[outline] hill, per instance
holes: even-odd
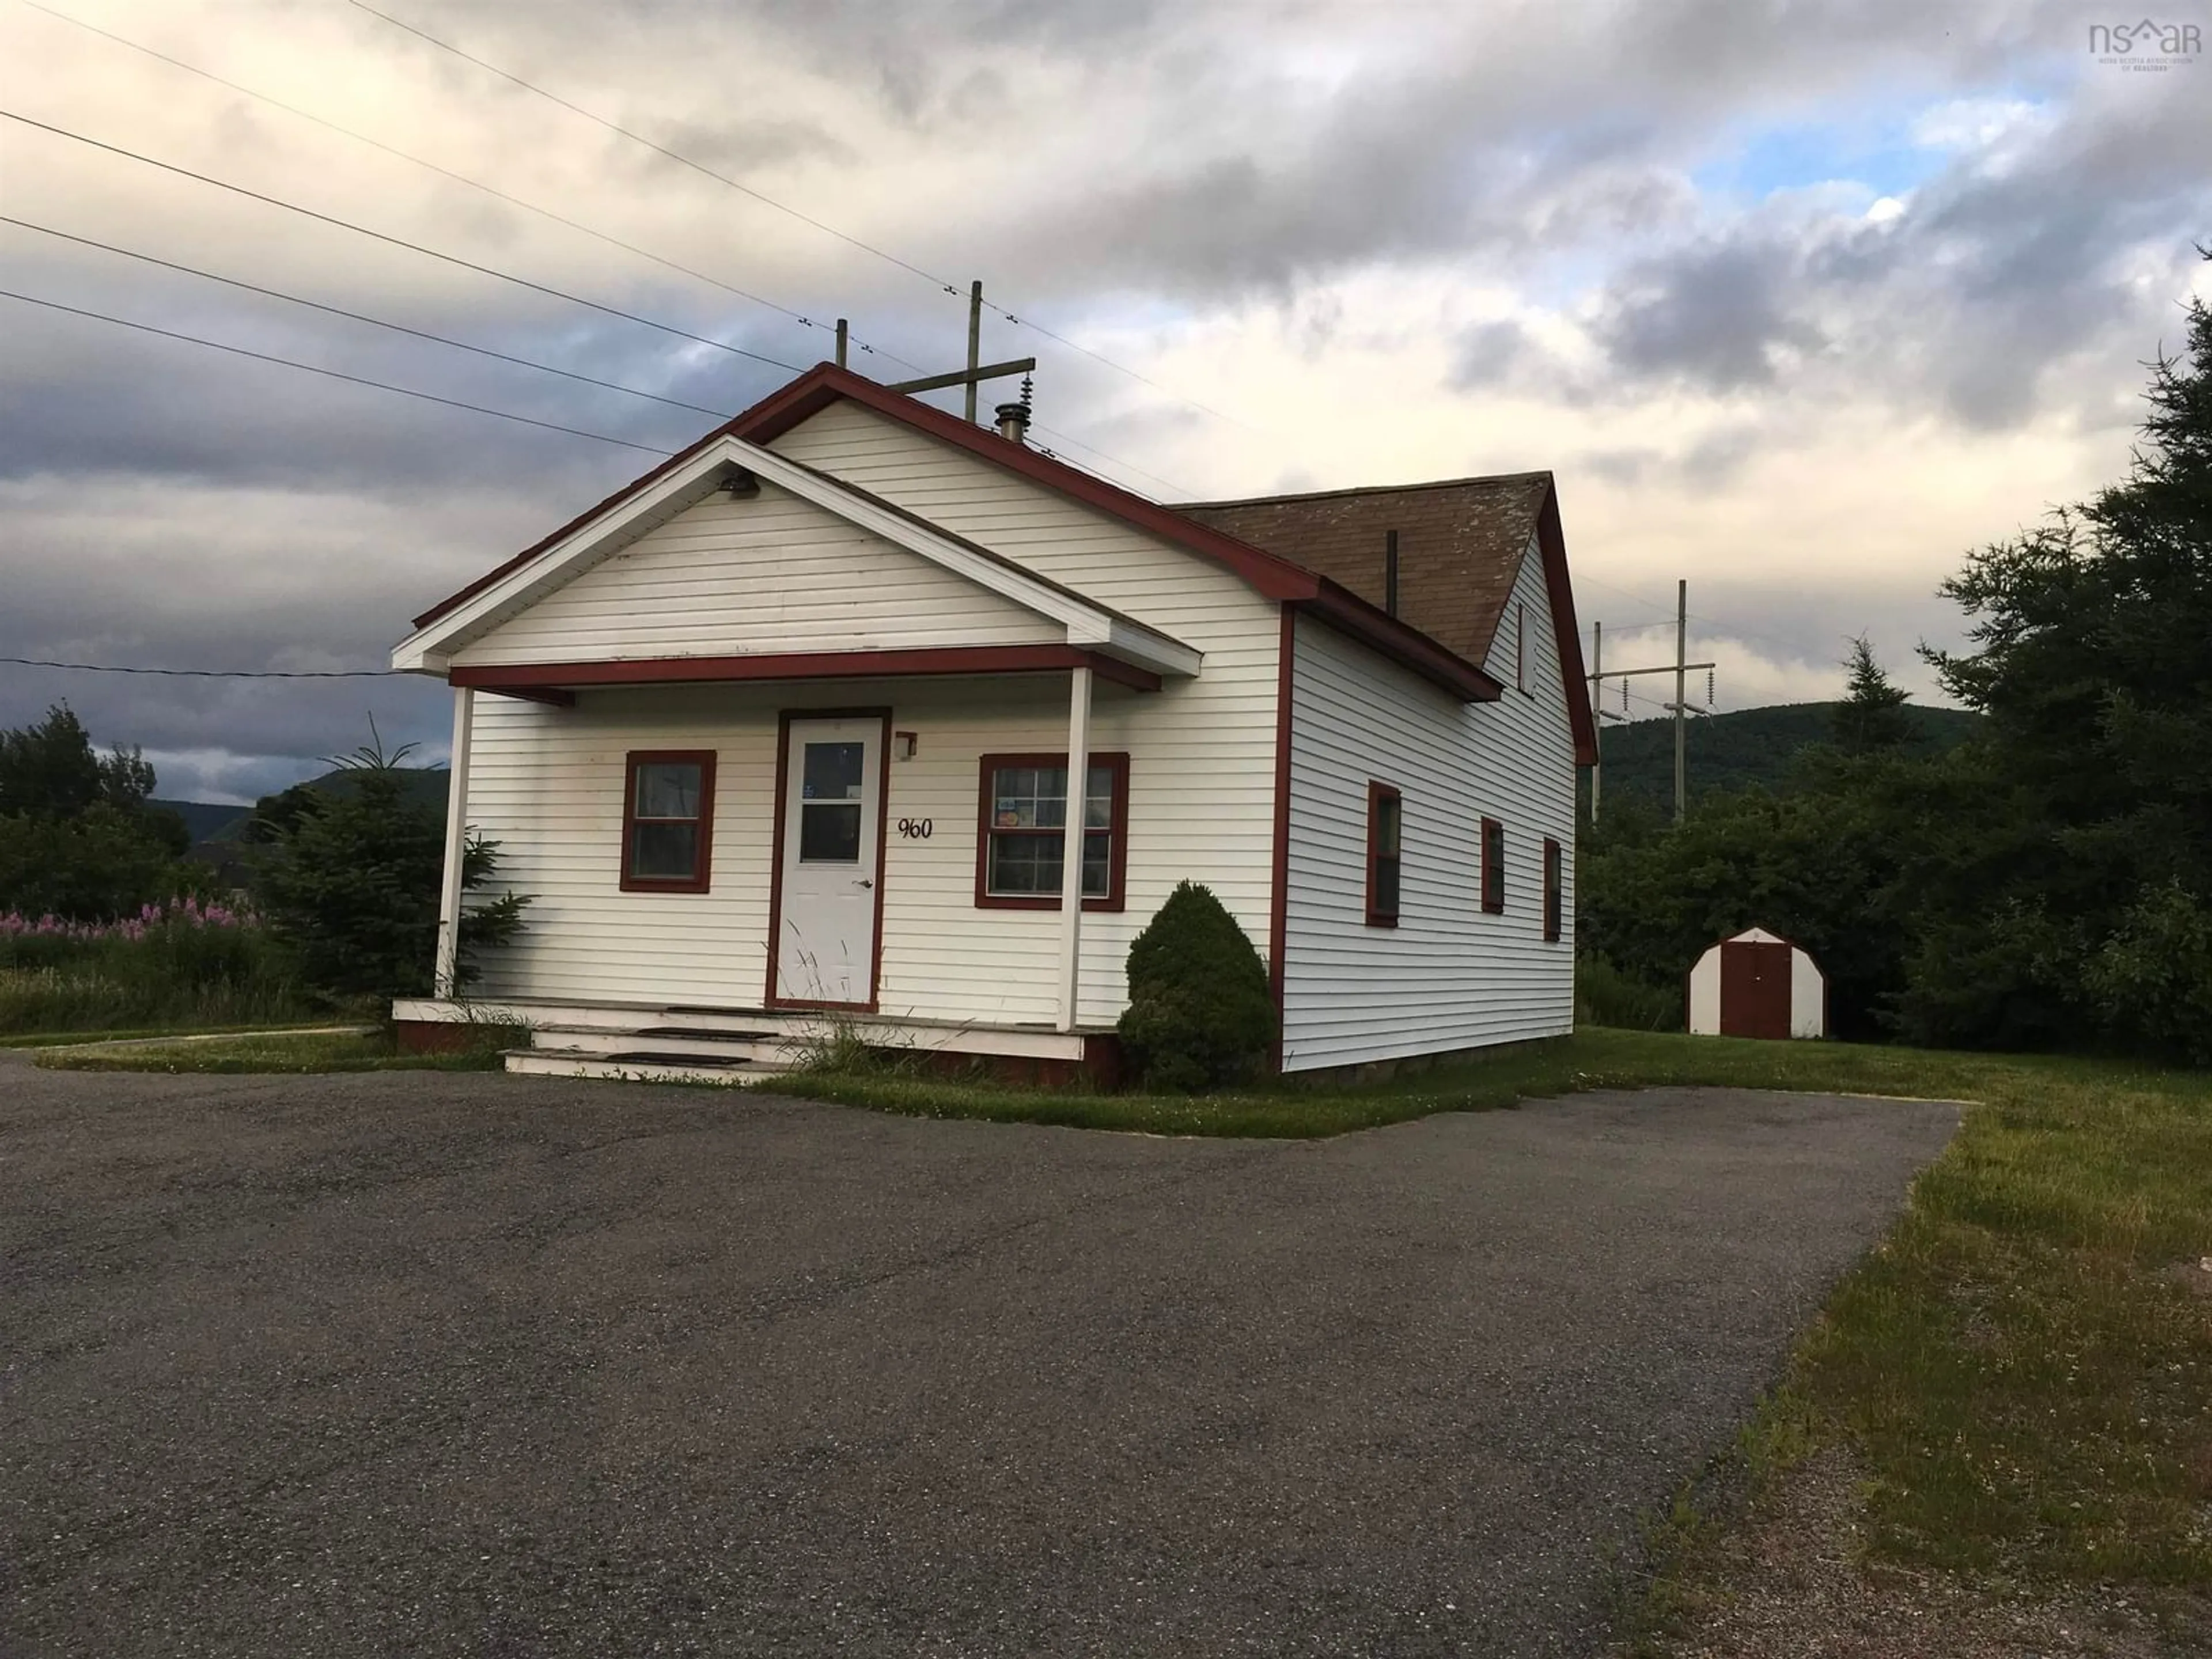
[[[1790,762],[1805,746],[1828,739],[1835,702],[1814,702],[1735,711],[1692,721],[1686,740],[1686,769],[1691,795],[1759,784],[1776,789],[1786,786]],[[1663,717],[1621,724],[1607,723],[1601,738],[1603,796],[1607,801],[1632,794],[1671,805],[1674,783],[1674,721]],[[1920,725],[1927,748],[1938,751],[1955,746],[1970,734],[1980,717],[1965,710],[1910,704],[1908,711]]]
[[[245,817],[252,809],[234,805],[148,798],[148,806],[173,812],[182,819],[195,845],[210,840]]]
[[[184,821],[195,846],[234,841],[255,808],[243,805],[149,798],[149,805],[176,812]],[[436,810],[442,817],[448,794],[448,775],[445,768],[399,768],[409,793]],[[354,773],[340,768],[305,781],[303,787],[341,794],[354,787]]]

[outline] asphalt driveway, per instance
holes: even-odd
[[[1881,1231],[1956,1121],[1949,1107],[1711,1091],[1594,1095],[1307,1143],[1215,1143],[940,1121],[696,1091],[426,1073],[297,1079],[54,1074],[0,1059],[0,1655],[15,1656],[1587,1654],[1598,1642],[1606,1582],[1644,1510],[1727,1442],[1834,1278]]]

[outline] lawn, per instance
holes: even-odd
[[[298,1073],[392,1070],[496,1071],[501,1066],[501,1048],[514,1046],[513,1036],[500,1028],[486,1028],[483,1041],[450,1053],[416,1054],[398,1050],[388,1033],[379,1030],[266,1032],[223,1036],[214,1039],[41,1048],[33,1063],[50,1069],[96,1072],[145,1072],[213,1074]]]
[[[273,1035],[321,1029],[343,1016],[329,1016],[320,1019],[235,1024],[169,1022],[147,1025],[105,1026],[70,1030],[42,1030],[0,1034],[0,1049],[29,1049],[82,1044],[210,1036]]]

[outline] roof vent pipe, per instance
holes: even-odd
[[[1030,418],[1033,382],[1030,377],[1024,376],[1020,401],[999,404],[995,410],[997,430],[1002,437],[1017,443],[1024,443]]]

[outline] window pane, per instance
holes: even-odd
[[[1066,768],[1012,767],[994,769],[992,826],[998,829],[1040,829],[1061,827],[1065,821]]]
[[[1089,769],[1086,787],[1085,826],[1088,829],[1109,829],[1112,822],[1113,769],[1109,767],[1095,765]]]
[[[1400,831],[1401,802],[1397,797],[1384,796],[1378,798],[1376,804],[1376,850],[1382,856],[1395,858],[1400,850]]]
[[[848,805],[811,801],[802,804],[799,858],[803,863],[858,863],[860,857],[861,806],[858,803]]]
[[[1379,915],[1395,917],[1399,913],[1400,882],[1400,860],[1395,854],[1378,858],[1376,861],[1374,882],[1374,909]]]
[[[702,769],[696,763],[644,763],[636,767],[635,812],[638,818],[693,819],[700,816]]]
[[[1058,897],[1062,890],[1064,843],[1059,835],[994,834],[992,837],[986,890],[996,896]],[[1084,890],[1085,896],[1103,898],[1109,895],[1111,838],[1107,831],[1088,831],[1085,836]]]
[[[859,742],[805,743],[802,764],[802,799],[809,801],[857,801],[863,798],[863,769],[866,744]]]
[[[688,880],[696,879],[698,829],[695,823],[673,822],[645,822],[632,826],[630,874],[635,878]]]
[[[988,890],[995,894],[1022,896],[1057,895],[1061,889],[1062,844],[1059,836],[994,835],[991,839]]]

